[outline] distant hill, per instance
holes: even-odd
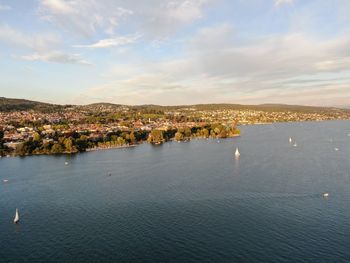
[[[43,112],[53,112],[62,110],[65,106],[52,104],[33,101],[22,99],[16,99],[0,97],[0,111],[18,111],[33,110]]]
[[[343,109],[331,107],[322,107],[306,106],[296,105],[274,104],[248,105],[234,104],[198,104],[196,105],[190,105],[168,106],[147,105],[135,106],[132,107],[136,108],[144,108],[156,110],[163,110],[163,111],[188,108],[188,109],[203,110],[250,110],[270,112],[284,112],[286,111],[304,113],[309,113],[334,112],[339,111],[346,112],[350,112],[350,109]]]
[[[117,110],[124,106],[123,105],[110,103],[94,103],[92,104],[77,106],[76,107],[81,110],[94,111],[114,110]]]
[[[186,105],[171,106],[149,105],[128,105],[108,103],[96,103],[84,105],[62,105],[52,104],[28,100],[22,99],[16,99],[0,97],[0,111],[32,110],[43,112],[54,112],[61,111],[67,108],[90,111],[108,111],[119,110],[122,108],[128,108],[135,111],[168,111],[180,109],[209,110],[251,110],[272,112],[285,111],[311,113],[318,113],[343,112],[350,112],[350,109],[343,109],[331,107],[322,107],[304,106],[296,105],[274,104],[248,105],[220,103],[222,104],[208,104]]]

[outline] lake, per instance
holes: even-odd
[[[0,158],[0,262],[350,262],[350,138],[350,121],[331,121],[326,122],[285,123],[241,127],[242,136],[238,138],[214,140],[201,139],[183,143],[169,142],[159,146],[144,144],[136,147],[92,152],[73,155]],[[13,221],[16,207],[20,214],[20,224],[14,226]],[[242,154],[238,160],[233,157],[237,146]],[[328,198],[322,197],[325,192],[330,193]],[[293,137],[293,143],[289,143],[289,137]],[[297,147],[293,146],[295,139]]]

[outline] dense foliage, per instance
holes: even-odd
[[[107,133],[106,135],[101,134],[92,136],[91,132],[79,133],[76,132],[63,134],[57,128],[62,126],[56,126],[57,131],[49,135],[44,133],[42,128],[38,127],[32,138],[24,142],[18,143],[14,149],[7,148],[3,147],[2,139],[3,137],[3,131],[0,132],[0,155],[10,154],[22,156],[36,154],[50,154],[75,153],[93,149],[109,148],[135,145],[146,141],[152,144],[159,144],[171,140],[181,141],[188,140],[195,137],[214,138],[225,138],[239,135],[239,130],[235,128],[226,126],[219,124],[214,124],[198,127],[190,127],[175,129],[144,131],[140,130],[120,131]]]

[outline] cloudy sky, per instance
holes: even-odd
[[[126,104],[160,104],[165,105],[221,102],[248,104],[273,103],[337,106],[350,106],[350,0],[0,0],[0,96],[38,100],[47,102],[84,104],[103,101]]]

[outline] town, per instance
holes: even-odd
[[[237,126],[251,124],[266,124],[276,122],[290,122],[336,120],[350,119],[350,110],[331,108],[318,108],[297,106],[289,107],[272,105],[263,107],[253,106],[240,108],[236,105],[224,104],[216,104],[185,106],[157,106],[153,105],[137,106],[130,106],[100,103],[83,106],[66,106],[53,110],[48,106],[40,110],[33,109],[19,110],[14,109],[0,111],[0,156],[7,156],[41,154],[73,153],[100,149],[131,146],[147,141],[153,144],[160,144],[168,140],[183,141],[193,138],[223,138],[239,136],[240,132]]]

